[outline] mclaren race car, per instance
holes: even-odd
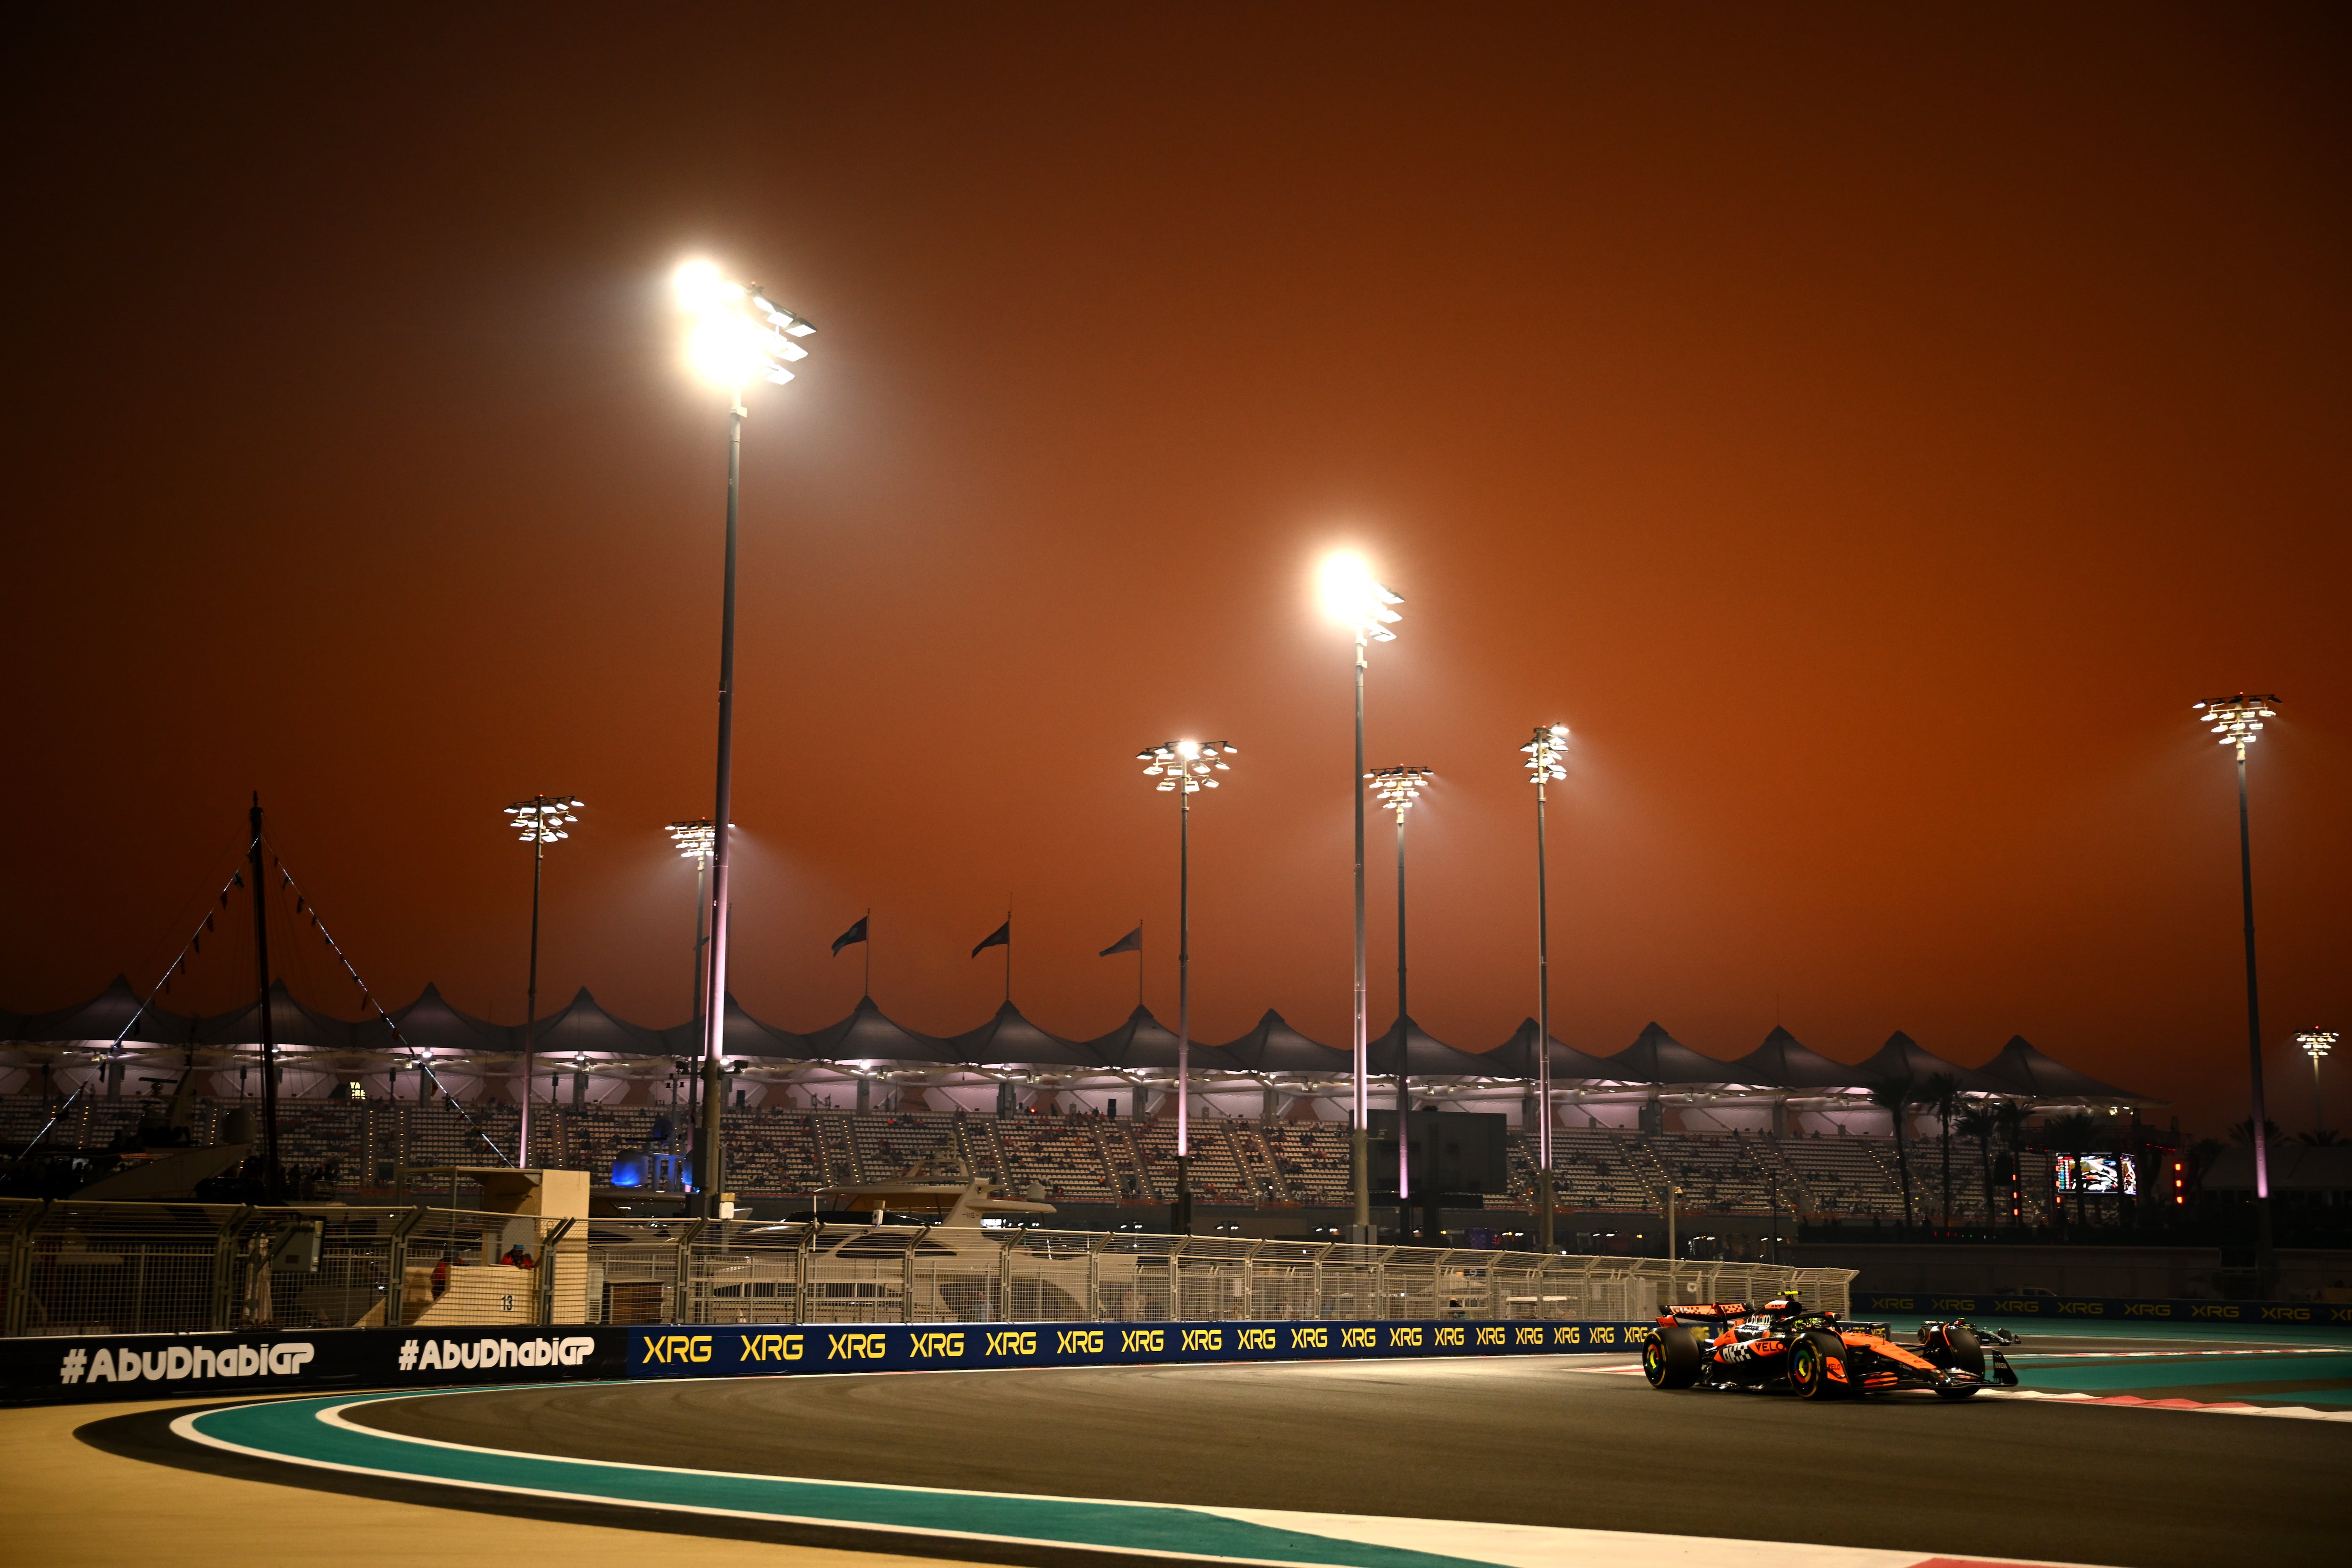
[[[1659,1316],[1654,1336],[1644,1344],[1643,1366],[1650,1384],[1658,1389],[1787,1390],[1807,1399],[1833,1399],[1924,1389],[1948,1399],[1968,1398],[1985,1386],[2014,1387],[2019,1380],[1997,1348],[2018,1343],[2018,1336],[2004,1330],[1974,1328],[1964,1320],[1923,1322],[1917,1345],[1898,1345],[1886,1324],[1843,1321],[1834,1312],[1811,1310],[1792,1297],[1753,1306],[1735,1302],[1672,1307]]]

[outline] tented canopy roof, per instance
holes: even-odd
[[[726,997],[721,1049],[723,1058],[791,1061],[810,1060],[814,1049],[809,1038],[763,1023],[749,1015],[730,992]],[[658,1032],[652,1050],[678,1058],[699,1058],[706,1049],[701,1019],[693,1018]],[[654,1033],[604,1015],[598,1013],[622,1029],[646,1034]],[[584,987],[580,997],[588,997]]]
[[[1486,1070],[1490,1077],[1533,1081],[1536,1077],[1531,1047],[1538,1027],[1536,1018],[1525,1018],[1510,1038],[1480,1058],[1491,1064]],[[1571,1047],[1554,1037],[1549,1042],[1551,1073],[1554,1083],[1616,1082],[1622,1069],[1605,1059]]]
[[[321,1051],[341,1051],[357,1048],[357,1025],[312,1009],[292,997],[283,978],[272,984],[268,993],[269,1015],[277,1045],[304,1047]],[[250,1003],[244,1007],[205,1016],[197,1023],[198,1042],[208,1045],[247,1045],[259,1039],[259,1007]]]
[[[1653,1020],[1632,1045],[1606,1059],[1612,1077],[1622,1081],[1654,1085],[1717,1084],[1727,1081],[1727,1064],[1702,1055],[1673,1038],[1661,1026]]]
[[[915,1064],[952,1065],[962,1059],[954,1054],[947,1041],[910,1031],[886,1017],[869,996],[862,998],[848,1017],[807,1035],[808,1048],[814,1058],[837,1063],[866,1061]]]
[[[1084,1043],[1085,1048],[1103,1064],[1128,1071],[1171,1071],[1177,1066],[1177,1037],[1145,1008],[1139,1005],[1118,1028]],[[1192,1070],[1231,1072],[1242,1069],[1224,1051],[1196,1039],[1190,1043],[1189,1056]]]
[[[672,1053],[662,1033],[620,1020],[600,1006],[588,989],[583,986],[562,1010],[538,1021],[533,1031],[533,1049],[541,1056],[593,1055],[628,1057],[667,1056]],[[522,1044],[520,1028],[510,1033],[516,1049]]]
[[[1403,1042],[1404,1070],[1410,1078],[1485,1078],[1496,1076],[1500,1063],[1493,1063],[1441,1043],[1423,1031],[1416,1022],[1407,1016],[1399,1018],[1368,1046],[1368,1069],[1372,1076],[1393,1079],[1399,1069],[1400,1037]]]
[[[1349,1066],[1349,1053],[1312,1041],[1291,1028],[1276,1011],[1269,1008],[1254,1028],[1244,1036],[1218,1047],[1218,1050],[1245,1071],[1260,1073],[1327,1073],[1347,1071]]]
[[[2000,1054],[1978,1070],[1978,1076],[2007,1087],[2009,1092],[2025,1095],[2038,1100],[2132,1100],[2139,1097],[2104,1083],[2050,1058],[2020,1036],[2013,1036]]]
[[[1087,1068],[1101,1065],[1090,1052],[1076,1043],[1049,1034],[1026,1019],[1008,999],[990,1020],[980,1027],[951,1037],[946,1044],[952,1060],[985,1066],[1025,1065]]]
[[[1880,1050],[1853,1069],[1863,1084],[1876,1086],[1908,1080],[1917,1085],[1936,1074],[1948,1074],[1958,1079],[1964,1092],[2007,1094],[2015,1091],[1977,1071],[1956,1064],[1924,1049],[1900,1030],[1893,1034]]]
[[[1869,1081],[1861,1068],[1837,1062],[1806,1047],[1785,1029],[1777,1026],[1757,1048],[1721,1068],[1727,1081],[1762,1087],[1825,1089],[1860,1087]]]
[[[414,1001],[392,1014],[402,1041],[414,1049],[475,1056],[502,1053],[514,1049],[513,1032],[505,1026],[467,1015],[456,1008],[429,983]],[[370,1019],[357,1026],[354,1038],[365,1047],[396,1050],[401,1047],[381,1019]]]
[[[139,1011],[141,998],[133,992],[126,977],[118,975],[105,990],[83,1003],[37,1015],[7,1015],[8,1032],[0,1038],[47,1043],[89,1040],[112,1041]],[[196,1019],[150,1007],[128,1036],[130,1041],[147,1043],[181,1043],[189,1040],[197,1023]]]

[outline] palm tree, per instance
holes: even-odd
[[[1988,1228],[1994,1224],[1992,1165],[1990,1153],[1990,1142],[2000,1125],[1994,1110],[1981,1104],[1973,1104],[1959,1111],[1957,1124],[1961,1134],[1975,1141],[1979,1150],[1984,1214]]]
[[[1938,1120],[1941,1149],[1942,1226],[1948,1231],[1951,1224],[1951,1186],[1950,1149],[1952,1121],[1958,1108],[1961,1085],[1955,1074],[1937,1073],[1927,1077],[1919,1086],[1919,1102],[1930,1108]]]
[[[1907,1110],[1918,1100],[1917,1085],[1906,1076],[1874,1087],[1867,1093],[1872,1105],[1889,1110],[1893,1125],[1905,1210],[1905,1221],[1906,1228],[1914,1223],[1913,1189],[1908,1167],[1906,1121]]]

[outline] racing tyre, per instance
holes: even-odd
[[[1939,1396],[1948,1399],[1961,1399],[1973,1396],[1979,1390],[1987,1363],[1980,1343],[1969,1329],[1953,1327],[1943,1331],[1950,1352],[1950,1364],[1954,1370],[1973,1373],[1980,1384],[1961,1388],[1938,1388]]]
[[[1811,1331],[1799,1337],[1790,1346],[1789,1378],[1793,1392],[1801,1399],[1828,1400],[1845,1397],[1850,1391],[1848,1385],[1829,1376],[1829,1364],[1832,1359],[1843,1363],[1845,1346],[1838,1337],[1822,1331]]]
[[[1690,1388],[1697,1379],[1701,1364],[1701,1353],[1692,1330],[1680,1324],[1660,1327],[1643,1346],[1643,1368],[1651,1385],[1663,1391]]]

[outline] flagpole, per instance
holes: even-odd
[[[1010,979],[1011,961],[1013,947],[1010,931],[1011,907],[1008,900],[1008,911],[1005,923],[1006,936],[1004,960],[1004,1001],[1009,1006],[1010,1001]]]
[[[1145,965],[1142,932],[1143,921],[1139,917],[1137,926],[1138,986],[1139,1010],[1143,1008],[1145,1001]]]
[[[863,955],[864,965],[863,997],[871,1000],[871,963],[872,943],[870,929],[870,906],[862,922],[866,927],[866,936],[861,945],[865,950]]]

